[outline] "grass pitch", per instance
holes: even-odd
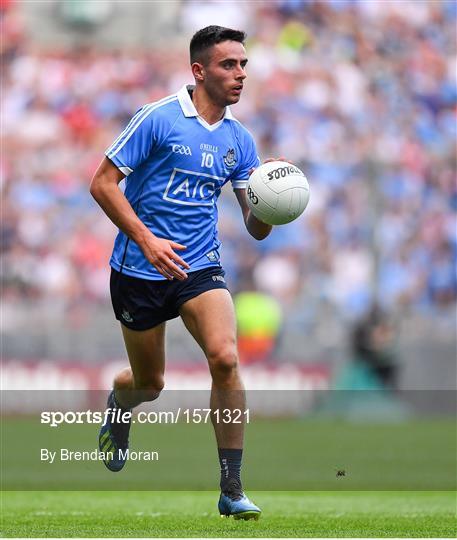
[[[454,419],[427,419],[393,423],[356,422],[298,419],[255,419],[247,428],[243,478],[249,497],[263,509],[259,522],[220,518],[217,509],[218,493],[214,491],[219,469],[211,425],[134,425],[130,446],[137,450],[155,449],[161,453],[158,462],[129,462],[122,473],[112,474],[99,462],[58,462],[52,464],[40,461],[40,448],[82,450],[93,449],[96,445],[99,426],[82,424],[51,428],[40,424],[37,417],[3,419],[1,433],[4,443],[0,447],[2,488],[2,534],[6,537],[374,537],[456,537],[456,425]],[[341,468],[345,475],[336,474]]]
[[[279,537],[455,537],[457,532],[456,519],[456,496],[455,492],[265,492],[248,492],[249,496],[263,509],[260,521],[238,521],[218,517],[217,505],[218,492],[89,492],[85,491],[61,492],[15,492],[2,493],[2,531],[4,537]]]
[[[246,429],[246,449],[243,456],[243,483],[249,491],[277,492],[310,491],[455,491],[457,475],[456,460],[456,424],[454,419],[414,420],[390,424],[345,422],[328,420],[316,421],[297,419],[255,419]],[[112,474],[98,461],[56,461],[52,464],[40,460],[40,449],[94,450],[97,446],[99,426],[86,424],[61,426],[56,429],[41,425],[36,418],[5,418],[2,422],[3,444],[0,449],[2,485],[4,490],[17,491],[141,491],[211,491],[217,487],[219,466],[211,425],[194,425],[182,423],[174,425],[135,425],[132,429],[130,443],[132,450],[157,450],[160,456],[158,462],[130,461],[120,473]],[[339,469],[345,470],[345,476],[336,476]]]

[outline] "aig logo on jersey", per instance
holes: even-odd
[[[178,204],[190,206],[213,206],[223,184],[226,179],[204,173],[191,171],[175,168],[171,176],[162,199]]]
[[[185,145],[173,144],[172,147],[172,152],[175,153],[188,156],[192,156],[192,152],[190,147]]]

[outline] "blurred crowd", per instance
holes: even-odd
[[[277,229],[262,244],[250,239],[243,226],[239,208],[229,188],[220,199],[220,232],[223,244],[223,258],[232,291],[261,290],[279,299],[289,317],[304,325],[325,305],[344,319],[354,319],[367,312],[374,301],[389,311],[414,310],[431,317],[456,305],[457,199],[455,176],[456,111],[455,37],[456,9],[455,1],[318,1],[288,0],[224,5],[225,22],[248,31],[248,79],[241,101],[232,111],[254,134],[261,158],[285,156],[304,169],[311,186],[311,202],[302,219]],[[104,50],[92,47],[41,49],[29,41],[19,6],[4,1],[1,14],[3,27],[2,60],[2,217],[3,297],[13,302],[48,298],[70,309],[87,302],[108,303],[108,262],[116,230],[88,194],[88,184],[105,150],[141,105],[161,98],[192,82],[186,49],[172,41],[152,50]],[[179,29],[190,34],[201,26],[220,21],[220,2],[187,2],[182,3]]]

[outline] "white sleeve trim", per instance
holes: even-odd
[[[118,167],[121,172],[127,176],[133,172],[133,171],[134,170],[129,167],[125,166],[121,166],[119,167]]]
[[[240,180],[242,179],[238,179],[236,180],[232,180],[232,185],[233,189],[246,189],[248,181],[248,179]]]
[[[176,95],[171,95],[157,102],[146,105],[133,117],[127,126],[105,153],[111,160],[124,146],[143,122],[153,111],[178,99]]]

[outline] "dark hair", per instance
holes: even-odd
[[[196,32],[193,36],[190,42],[190,63],[198,62],[205,63],[208,59],[206,53],[213,46],[224,41],[236,41],[244,44],[246,37],[246,32],[214,25],[211,25]]]

